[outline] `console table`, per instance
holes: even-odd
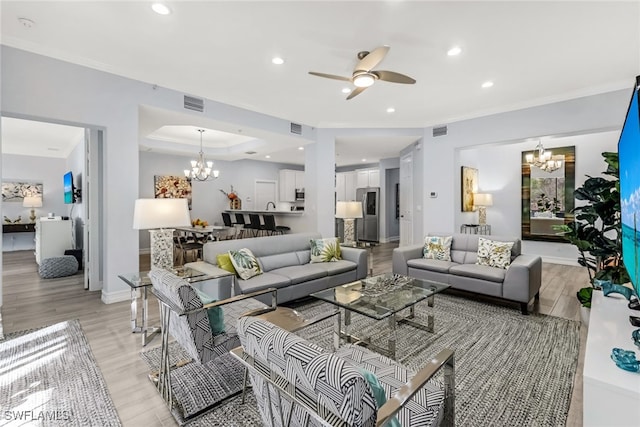
[[[462,224],[460,228],[460,233],[472,234],[491,235],[491,226],[487,224]]]
[[[8,224],[4,223],[3,226],[3,233],[10,233],[31,232],[35,232],[35,223],[20,223]]]
[[[612,348],[616,347],[635,351],[638,358],[640,351],[635,346],[631,337],[632,332],[637,328],[632,326],[629,321],[629,315],[640,316],[640,311],[632,310],[627,307],[627,300],[618,293],[605,297],[601,291],[593,291],[583,373],[583,426],[635,426],[640,424],[640,411],[637,406],[640,401],[640,373],[627,372],[617,367],[610,357]]]

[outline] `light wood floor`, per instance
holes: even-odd
[[[176,426],[175,422],[153,386],[147,379],[147,368],[140,358],[141,338],[139,334],[132,334],[130,330],[130,303],[126,302],[106,305],[100,301],[100,292],[89,292],[82,289],[82,275],[56,279],[41,280],[37,273],[37,267],[32,251],[4,252],[3,266],[4,305],[1,310],[4,333],[39,327],[71,319],[79,319],[91,346],[93,353],[104,376],[110,393],[124,426]],[[540,301],[533,307],[533,311],[579,321],[579,306],[574,293],[589,281],[585,268],[551,264],[543,264],[543,281]],[[586,332],[583,326],[581,336],[581,350],[567,426],[582,426],[582,382],[581,378]],[[391,252],[396,244],[383,244],[373,248],[373,268],[375,274],[391,271]],[[150,300],[150,324],[159,323],[157,304]],[[150,257],[142,255],[139,260],[141,269],[148,269]],[[159,345],[159,336],[148,345],[152,347]],[[470,298],[481,299],[473,294],[464,294]],[[517,310],[518,304],[509,304]]]

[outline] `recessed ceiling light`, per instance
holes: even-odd
[[[273,57],[272,59],[272,63],[276,65],[280,65],[284,64],[284,59],[280,57]]]
[[[19,17],[18,20],[25,28],[32,28],[35,24],[35,22],[27,18],[21,17]]]
[[[171,9],[169,7],[162,3],[153,3],[151,7],[153,11],[161,15],[168,15],[171,13]]]
[[[393,113],[395,112],[395,108],[391,107],[390,107],[386,109],[387,113]]]
[[[493,86],[495,84],[491,81],[487,81],[483,83],[482,83],[481,87],[484,88],[489,88]]]
[[[269,155],[265,155],[265,159],[266,158],[268,159],[272,157]]]
[[[346,94],[351,92],[351,89],[347,87],[346,87],[342,89],[342,93]]]
[[[455,46],[453,47],[447,51],[447,55],[450,56],[456,56],[460,54],[462,50],[461,49],[459,46]]]
[[[360,160],[363,162],[366,162],[367,160],[368,159],[364,158]]]
[[[304,150],[304,148],[305,147],[302,146],[298,147],[298,150]]]

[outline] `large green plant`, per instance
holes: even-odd
[[[579,264],[587,268],[591,282],[595,279],[609,280],[613,283],[624,283],[630,280],[622,261],[622,245],[619,182],[619,171],[618,152],[603,152],[603,156],[608,168],[603,173],[611,178],[586,176],[589,177],[582,186],[574,191],[575,199],[588,202],[571,210],[575,215],[575,221],[566,225],[553,227],[563,233],[563,237],[578,248],[580,255],[578,260]]]

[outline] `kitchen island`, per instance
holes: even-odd
[[[291,229],[289,233],[296,233],[312,231],[308,225],[308,217],[304,215],[305,211],[277,210],[243,209],[237,210],[231,209],[223,211],[232,215],[232,221],[235,221],[234,214],[241,214],[245,215],[245,221],[248,225],[249,221],[248,214],[257,214],[261,216],[266,214],[274,215],[276,224],[280,226],[287,226]],[[262,217],[260,222],[263,222]]]

